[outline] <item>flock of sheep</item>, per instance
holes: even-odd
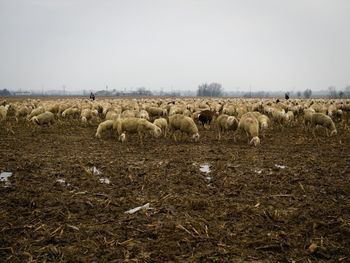
[[[273,99],[250,99],[228,98],[207,99],[199,98],[179,98],[175,99],[159,98],[123,99],[103,99],[96,101],[92,101],[85,99],[73,98],[71,99],[62,99],[48,100],[30,99],[14,102],[0,101],[0,120],[1,126],[14,133],[10,125],[11,121],[27,121],[36,126],[52,124],[56,121],[61,122],[65,120],[77,119],[81,121],[82,125],[89,125],[99,123],[95,136],[100,139],[107,130],[115,133],[119,141],[124,142],[129,134],[137,133],[141,144],[143,144],[144,136],[148,134],[157,138],[161,136],[172,137],[177,142],[176,133],[186,135],[193,141],[197,142],[200,138],[198,126],[202,125],[205,129],[210,129],[213,122],[219,141],[224,133],[232,133],[235,141],[235,134],[239,132],[246,133],[249,145],[259,146],[261,138],[272,125],[283,127],[283,126],[304,125],[305,129],[315,131],[317,126],[323,126],[328,136],[333,136],[337,134],[335,123],[342,123],[350,111],[350,100],[326,100],[322,99],[277,101]]]

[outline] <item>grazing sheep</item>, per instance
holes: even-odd
[[[118,113],[114,111],[108,111],[105,116],[106,116],[105,119],[108,120],[118,120],[116,119],[120,118],[121,114]]]
[[[146,110],[151,118],[156,117],[162,117],[167,115],[167,110],[165,109],[154,107],[146,107]]]
[[[31,111],[32,110],[28,107],[26,106],[22,106],[16,110],[16,115],[15,113],[16,121],[17,123],[21,117],[22,119],[22,117],[25,118]]]
[[[311,124],[312,118],[312,116],[315,112],[315,110],[311,108],[307,109],[304,109],[304,121],[305,129],[308,130],[309,130]]]
[[[230,116],[235,116],[237,115],[236,111],[235,106],[231,105],[226,105],[222,107],[222,113],[225,114],[229,115]]]
[[[291,126],[292,126],[295,120],[295,117],[293,112],[292,111],[288,111],[286,114],[286,120],[290,127]]]
[[[59,110],[59,104],[52,104],[54,105],[50,105],[47,107],[47,111],[51,112],[55,114],[58,114]]]
[[[64,118],[74,118],[78,117],[81,113],[80,109],[71,107],[72,108],[69,108],[63,111],[62,116]]]
[[[135,116],[139,113],[137,111],[133,110],[126,110],[121,113],[121,117],[124,118],[137,117]]]
[[[145,119],[143,119],[132,117],[131,117],[123,119],[119,119],[114,123],[113,128],[113,129],[117,130],[118,136],[119,134],[119,138],[122,142],[126,139],[121,137],[123,134],[130,133],[138,133],[139,139],[140,139],[140,143],[143,144],[143,135],[147,132],[151,133],[155,138],[159,137],[162,133],[160,128],[154,124]]]
[[[87,109],[83,109],[81,113],[81,119],[82,123],[86,124],[89,123],[87,122],[92,123],[90,122],[96,119],[98,115],[98,111],[96,110]]]
[[[238,121],[234,116],[230,116],[226,114],[221,114],[217,119],[218,135],[218,139],[221,140],[221,133],[229,131],[229,130],[236,131],[238,127]]]
[[[261,133],[264,138],[265,134],[265,133],[268,128],[270,121],[270,119],[265,115],[261,114],[258,118],[259,125]]]
[[[259,145],[260,144],[259,133],[259,124],[257,119],[253,117],[247,116],[246,117],[242,117],[240,121],[238,126],[239,128],[240,129],[246,132],[248,139],[248,143],[251,144],[249,145],[254,144],[255,147]],[[252,138],[249,142],[250,137]]]
[[[288,118],[285,112],[285,110],[281,109],[283,110],[276,109],[272,111],[272,119],[273,119],[275,123],[279,124],[281,127],[286,123],[288,119],[286,118]]]
[[[5,105],[7,106],[0,106],[0,122],[3,121],[5,121],[7,117],[7,113],[9,106],[10,105]]]
[[[326,134],[327,136],[332,136],[337,134],[337,131],[334,123],[331,118],[327,115],[323,113],[314,113],[311,118],[311,125],[316,128],[318,125],[323,126],[326,130]],[[328,130],[331,132],[330,135],[329,134]],[[314,131],[313,132],[314,134]]]
[[[28,115],[27,119],[29,120],[33,119],[31,118],[45,112],[45,109],[43,107],[39,107],[34,109],[33,109],[29,115]]]
[[[196,111],[192,113],[191,117],[195,122],[199,122],[199,119],[198,118],[201,111]]]
[[[47,111],[31,118],[31,120],[34,124],[41,125],[47,124],[49,125],[53,123],[54,123],[54,114],[51,112]]]
[[[204,110],[199,113],[198,118],[199,121],[203,126],[204,129],[204,125],[207,124],[209,127],[210,129],[210,124],[214,117],[215,115],[216,117],[216,113],[217,112],[208,110]]]
[[[115,122],[114,120],[107,120],[103,122],[99,124],[99,125],[96,132],[95,137],[97,138],[101,138],[101,133],[108,130],[112,130],[113,128],[113,126]]]
[[[169,117],[169,130],[171,134],[172,134],[175,141],[177,141],[176,137],[175,136],[175,131],[179,130],[180,131],[187,134],[191,137],[191,139],[195,141],[196,143],[199,139],[199,134],[198,129],[192,118],[179,114],[175,114]]]
[[[159,119],[155,119],[153,123],[154,124],[160,128],[161,129],[164,136],[165,137],[166,137],[168,128],[168,123],[166,119],[164,118],[157,118]]]
[[[340,109],[339,109],[335,112],[334,117],[335,121],[337,122],[341,122],[343,117],[343,111]]]
[[[140,110],[140,111],[137,115],[136,117],[148,120],[150,120],[150,118],[149,113],[145,110]]]

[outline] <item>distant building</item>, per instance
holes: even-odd
[[[17,91],[13,93],[15,96],[30,96],[33,94],[29,91]]]

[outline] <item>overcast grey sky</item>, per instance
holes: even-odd
[[[335,85],[339,90],[350,84],[350,0],[253,0],[229,1],[147,0],[104,1],[99,0],[0,0],[0,89],[6,88],[12,90],[21,89],[59,89],[64,83],[69,90],[88,89],[99,90],[108,85],[110,89],[143,86],[150,88],[179,89],[195,89],[200,84],[206,82],[220,82],[226,90],[247,90],[251,84],[252,90],[302,90],[309,88],[316,90],[326,89],[330,85]]]

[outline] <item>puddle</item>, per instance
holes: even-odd
[[[284,165],[275,164],[275,167],[282,169],[285,169],[287,167]]]
[[[201,165],[200,166],[200,171],[204,173],[208,173],[206,174],[210,173],[210,169],[208,164],[203,164]]]
[[[110,180],[107,178],[100,178],[99,180],[101,183],[110,184]]]
[[[1,172],[0,175],[0,182],[5,182],[5,187],[6,187],[10,186],[10,182],[9,182],[8,178],[12,176],[12,172]]]

